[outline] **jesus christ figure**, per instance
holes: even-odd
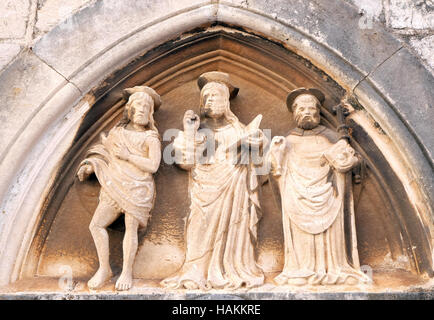
[[[189,187],[191,206],[186,225],[186,257],[181,269],[173,276],[163,280],[162,284],[167,287],[192,289],[233,288],[260,286],[264,281],[264,275],[255,260],[255,245],[257,234],[257,224],[259,220],[258,182],[250,164],[245,164],[235,161],[239,157],[228,151],[233,150],[237,153],[238,147],[245,144],[258,147],[264,143],[265,136],[258,128],[259,124],[245,127],[230,110],[230,97],[234,97],[238,90],[230,84],[229,75],[221,72],[207,72],[199,78],[198,83],[201,90],[200,117],[190,110],[184,115],[184,129],[174,141],[174,148],[182,154],[183,159],[193,158],[193,162],[183,161],[179,162],[180,167],[190,172]],[[217,147],[206,163],[196,161],[197,157],[191,157],[191,152],[196,153],[206,141],[196,132],[199,126],[211,133]],[[194,148],[188,148],[189,144]]]

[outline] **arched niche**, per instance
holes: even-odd
[[[326,101],[321,112],[323,125],[336,129],[338,122],[331,109],[348,92],[327,74],[299,55],[278,43],[247,31],[227,25],[218,24],[195,29],[172,41],[167,42],[139,56],[109,77],[100,85],[92,90],[94,102],[82,121],[71,146],[63,159],[40,216],[35,234],[20,270],[22,280],[36,276],[59,277],[62,273],[62,266],[70,266],[76,278],[88,279],[98,266],[95,249],[88,228],[97,200],[99,186],[96,179],[81,184],[75,176],[76,169],[90,145],[98,140],[99,133],[110,129],[119,119],[123,104],[122,89],[143,84],[151,86],[162,95],[163,105],[155,116],[161,136],[168,129],[181,127],[182,114],[188,109],[197,110],[199,98],[196,78],[205,71],[218,70],[230,73],[241,93],[232,102],[232,109],[243,123],[248,123],[259,113],[263,114],[262,129],[271,129],[272,135],[285,135],[295,125],[285,105],[287,92],[298,87],[319,87],[326,93]],[[381,128],[354,98],[354,111],[348,118],[352,133],[354,147],[366,160],[366,171],[362,184],[354,186],[358,243],[361,264],[369,266],[381,275],[381,271],[402,269],[418,274],[432,274],[430,237],[427,225],[414,206],[398,172],[391,165],[391,155],[380,149],[388,140]],[[140,237],[140,245],[134,269],[136,278],[158,280],[174,272],[182,264],[184,246],[183,239],[184,218],[188,212],[187,174],[174,166],[162,163],[155,177],[157,188],[157,199],[149,229]],[[281,217],[269,184],[263,184],[261,200],[264,214],[259,227],[258,262],[269,275],[282,269],[283,241]],[[115,271],[119,271],[121,263],[122,220],[112,226],[110,233],[112,263]],[[170,142],[165,140],[163,148]]]

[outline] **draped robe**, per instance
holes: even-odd
[[[113,154],[113,150],[116,144],[127,148],[132,154],[147,158],[149,157],[149,153],[148,145],[149,139],[155,139],[159,142],[158,134],[152,130],[148,130],[143,132],[128,130],[123,127],[114,127],[109,133],[107,137],[102,135],[100,143],[92,147],[87,153],[87,157],[82,163],[86,161],[92,165],[96,176],[101,186],[100,197],[100,201],[106,201],[123,213],[131,215],[139,221],[140,226],[145,226],[149,217],[149,211],[152,209],[155,197],[155,184],[151,173],[143,171],[133,164],[128,161],[120,159]]]
[[[284,232],[285,261],[283,271],[274,280],[279,284],[285,284],[290,279],[301,278],[312,284],[337,284],[344,283],[349,277],[361,282],[368,281],[367,276],[359,269],[355,236],[351,239],[352,258],[348,260],[345,235],[344,220],[344,212],[351,212],[352,208],[345,208],[346,202],[345,194],[350,186],[346,186],[346,172],[358,161],[354,159],[354,150],[343,140],[338,141],[337,133],[322,126],[318,126],[312,130],[294,129],[286,139],[287,147],[281,165],[283,169],[282,174],[278,179],[282,202],[282,216]],[[355,235],[354,224],[348,229]]]
[[[260,216],[257,189],[259,185],[250,165],[235,163],[227,149],[236,144],[237,140],[246,135],[244,127],[238,127],[231,124],[213,131],[217,147],[214,155],[207,164],[197,163],[191,168],[189,180],[189,192],[191,200],[190,212],[187,218],[185,231],[186,255],[184,263],[180,270],[173,276],[163,280],[162,284],[168,287],[179,288],[187,281],[193,281],[200,289],[223,288],[237,288],[242,286],[251,287],[261,285],[264,281],[264,276],[261,269],[257,265],[255,259],[255,247],[257,232],[257,226]],[[175,140],[174,147],[185,153],[185,137],[183,133]]]

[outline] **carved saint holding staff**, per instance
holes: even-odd
[[[112,277],[112,273],[109,262],[109,240],[106,228],[116,220],[121,214],[125,214],[125,234],[123,242],[123,267],[122,272],[116,283],[116,290],[128,290],[132,285],[132,269],[138,245],[138,236],[137,232],[139,227],[146,228],[155,197],[155,186],[152,174],[156,172],[159,166],[161,158],[161,146],[158,131],[153,120],[153,113],[161,104],[160,96],[150,87],[138,86],[124,90],[129,98],[124,110],[123,119],[113,128],[109,132],[107,136],[101,134],[101,143],[94,146],[87,152],[87,157],[81,164],[77,174],[81,182],[94,172],[101,186],[99,198],[99,203],[89,227],[96,246],[99,262],[99,269],[88,283],[89,288],[94,289],[99,288]]]
[[[269,154],[272,171],[278,183],[281,196],[285,254],[284,270],[274,280],[279,284],[303,285],[308,284],[353,284],[370,281],[366,275],[360,270],[355,233],[354,219],[350,219],[349,226],[345,229],[345,214],[354,218],[350,189],[346,175],[359,161],[353,148],[343,139],[339,139],[338,133],[319,124],[320,120],[320,107],[325,98],[323,93],[317,89],[300,88],[290,93],[287,98],[287,106],[293,112],[297,127],[286,137],[273,137]],[[348,238],[345,234],[345,230],[351,230]]]

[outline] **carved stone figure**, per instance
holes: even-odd
[[[180,167],[189,171],[189,192],[191,200],[190,212],[187,217],[185,234],[186,240],[186,257],[181,269],[173,276],[162,281],[162,285],[173,288],[201,289],[224,288],[255,287],[265,282],[263,272],[257,265],[255,259],[255,245],[257,233],[257,224],[260,218],[258,195],[258,181],[251,163],[240,163],[241,149],[245,146],[262,147],[265,137],[259,127],[260,115],[248,126],[243,125],[230,109],[230,98],[235,97],[239,89],[231,85],[228,74],[220,72],[209,72],[201,75],[197,81],[201,90],[200,99],[200,117],[190,110],[184,114],[184,131],[179,134],[174,142],[174,149],[183,155],[179,163]],[[211,141],[215,142],[216,148],[208,151],[207,161],[200,161],[198,156]],[[208,130],[209,134],[204,134],[202,129]]]
[[[107,136],[101,134],[101,142],[90,149],[85,160],[81,163],[77,174],[81,182],[94,172],[101,186],[99,198],[99,203],[89,227],[96,246],[100,267],[88,283],[89,288],[94,289],[101,287],[105,281],[113,277],[109,262],[109,240],[106,228],[116,220],[121,213],[125,214],[125,234],[123,242],[123,267],[122,272],[116,283],[116,290],[128,290],[132,285],[132,269],[138,245],[138,228],[146,228],[155,197],[155,186],[152,174],[156,172],[159,166],[161,158],[161,147],[159,134],[154,122],[153,113],[161,104],[160,96],[152,88],[139,86],[124,90],[129,97],[124,110],[123,119],[113,128],[109,132]]]
[[[278,183],[281,196],[285,254],[284,270],[274,280],[279,284],[291,284],[295,285],[314,284],[353,284],[369,281],[367,277],[360,269],[357,251],[354,222],[345,227],[345,214],[353,215],[351,192],[346,173],[359,163],[353,148],[343,139],[339,139],[339,134],[320,124],[320,106],[324,99],[324,94],[317,89],[299,88],[290,93],[287,98],[287,105],[293,112],[297,127],[286,137],[273,137],[268,157],[273,174]],[[346,237],[346,229],[351,233]]]

